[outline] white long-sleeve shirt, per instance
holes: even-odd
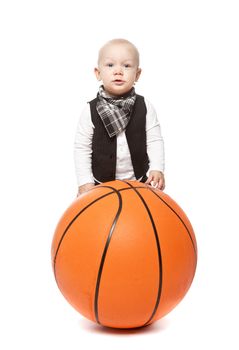
[[[78,186],[88,183],[94,183],[95,179],[92,172],[92,140],[94,128],[91,117],[90,107],[89,102],[82,111],[78,123],[75,137],[74,150],[75,167]],[[146,122],[147,153],[149,158],[149,170],[156,170],[164,172],[164,142],[161,133],[161,128],[154,108],[150,102],[145,99],[146,109],[147,107]],[[136,180],[135,176],[125,132],[124,131],[116,136],[117,140],[116,178],[117,179],[121,179]]]

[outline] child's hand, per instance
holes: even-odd
[[[77,197],[84,193],[88,191],[96,185],[93,183],[88,183],[86,184],[85,184],[81,186],[78,187],[78,190]]]
[[[151,186],[155,188],[159,188],[160,190],[164,190],[165,186],[165,182],[164,175],[162,172],[154,170],[153,170],[149,172],[149,176],[146,182],[146,184],[150,184]]]

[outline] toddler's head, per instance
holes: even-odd
[[[111,96],[115,96],[119,97],[129,92],[132,88],[134,84],[139,78],[141,71],[139,67],[139,53],[136,47],[132,43],[127,40],[123,39],[114,39],[109,41],[100,49],[98,59],[98,66],[95,70],[96,77],[100,82],[102,79],[103,86],[106,92]]]

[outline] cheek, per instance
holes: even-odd
[[[109,80],[110,76],[111,76],[110,72],[104,72],[102,75],[102,80]]]
[[[135,73],[131,73],[128,75],[128,79],[132,82],[134,82],[136,79],[137,78]]]

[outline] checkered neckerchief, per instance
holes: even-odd
[[[96,108],[105,127],[108,133],[109,137],[113,137],[125,129],[130,119],[131,112],[135,102],[136,98],[135,90],[133,87],[128,94],[122,97],[118,98],[113,98],[108,95],[104,90],[103,86],[100,86],[98,94],[97,93],[98,100]]]

